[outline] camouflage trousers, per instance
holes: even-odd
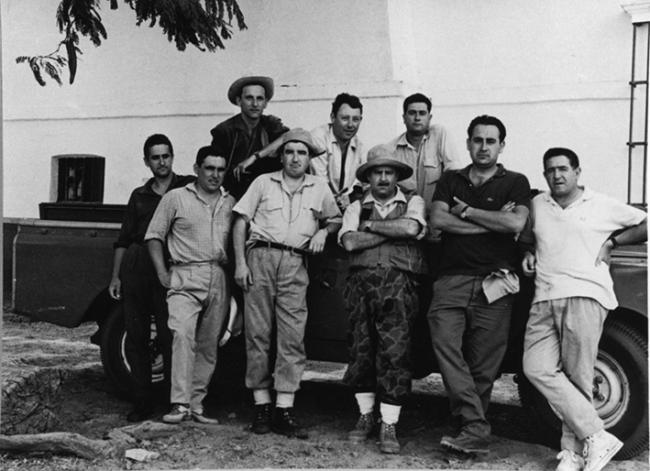
[[[344,292],[344,297],[349,319],[348,343],[349,349],[349,362],[343,381],[357,392],[375,392],[381,402],[397,405],[402,405],[411,390],[411,334],[418,311],[418,300],[416,276],[396,269],[376,267],[376,268],[354,270],[349,274]]]

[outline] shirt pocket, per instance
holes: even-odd
[[[434,156],[425,157],[423,164],[424,177],[424,181],[428,184],[433,184],[437,182],[440,178],[442,171],[442,166],[439,160]]]
[[[317,195],[312,192],[303,193],[300,208],[299,226],[298,229],[301,234],[307,237],[312,237],[314,233],[318,230],[319,221],[322,217],[322,213],[319,202],[317,198]]]

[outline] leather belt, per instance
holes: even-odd
[[[297,248],[287,245],[275,242],[264,241],[260,240],[256,240],[250,247],[251,249],[260,247],[273,248],[289,252],[298,255],[305,256],[310,254],[310,252],[306,250]]]

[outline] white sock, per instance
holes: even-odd
[[[371,392],[365,392],[361,393],[356,393],[355,398],[358,404],[359,408],[360,414],[364,415],[372,412],[374,408],[375,402],[375,393]]]
[[[271,404],[271,398],[269,389],[254,389],[253,392],[254,404],[256,405]]]
[[[281,408],[289,408],[293,407],[295,394],[288,392],[277,392],[276,399],[276,407]]]
[[[395,424],[398,422],[401,409],[401,406],[394,405],[388,404],[382,402],[380,405],[380,412],[383,423],[384,422],[387,424]]]

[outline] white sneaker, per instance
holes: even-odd
[[[183,422],[181,421],[190,420],[191,416],[189,408],[183,405],[179,404],[174,404],[170,412],[164,415],[162,419],[166,423],[173,424],[177,424]]]
[[[584,462],[583,458],[576,453],[568,449],[564,449],[556,456],[560,461],[556,467],[556,471],[581,471],[584,466]]]
[[[602,430],[586,438],[584,442],[583,455],[585,463],[584,471],[601,471],[605,466],[623,446],[623,443],[613,435],[603,430]]]

